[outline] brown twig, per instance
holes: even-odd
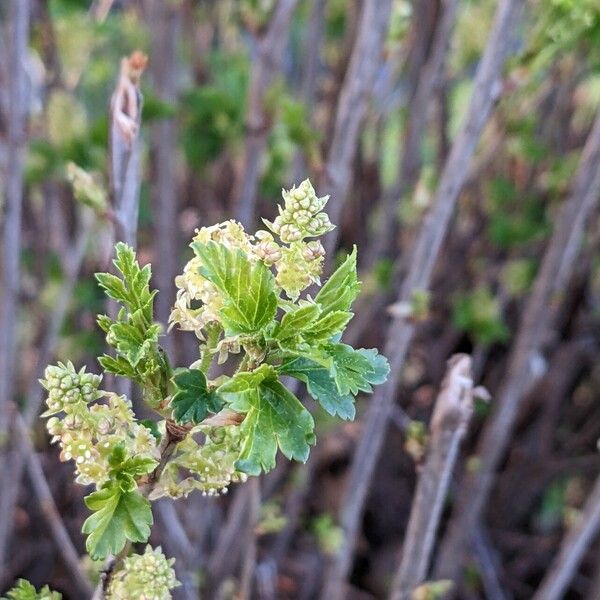
[[[139,52],[134,52],[130,57],[122,59],[119,77],[111,99],[110,110],[110,179],[113,208],[116,219],[115,236],[117,240],[122,241],[134,247],[136,243],[139,197],[140,173],[140,142],[139,131],[141,123],[142,97],[139,88],[139,81],[147,63],[147,57]]]
[[[248,107],[246,120],[247,132],[245,141],[243,169],[238,188],[236,218],[246,227],[250,227],[254,220],[257,190],[260,174],[260,165],[266,146],[268,134],[271,126],[265,105],[266,95],[280,69],[292,17],[299,0],[279,0],[265,34],[258,41],[258,49],[256,59],[252,62],[248,98]]]
[[[444,73],[444,66],[456,16],[458,0],[446,0],[440,3],[439,14],[433,33],[429,54],[422,58],[422,66],[418,70],[418,77],[415,90],[409,102],[406,129],[402,146],[403,150],[399,168],[398,183],[383,197],[381,227],[371,246],[366,268],[372,267],[379,258],[389,250],[397,224],[397,202],[417,183],[422,163],[422,153],[421,149],[427,126],[430,103],[433,99]],[[436,6],[430,6],[430,11],[435,10]]]
[[[111,581],[115,571],[122,561],[128,554],[131,548],[131,542],[127,541],[120,553],[115,556],[110,556],[106,559],[103,567],[100,573],[100,579],[92,596],[92,600],[103,600],[106,596],[109,590]]]
[[[58,552],[72,576],[81,593],[86,597],[91,596],[93,589],[89,580],[82,569],[78,553],[74,546],[54,501],[50,487],[44,474],[42,466],[33,446],[28,429],[16,406],[14,410],[16,416],[14,421],[27,458],[27,471],[43,515],[46,520]]]
[[[64,279],[49,319],[37,358],[34,374],[26,390],[23,417],[26,427],[31,428],[39,412],[43,399],[44,391],[38,380],[42,375],[46,364],[50,361],[59,340],[60,332],[70,305],[74,287],[86,254],[88,243],[95,220],[92,212],[85,210],[82,214],[82,219],[76,239],[67,253],[63,267]],[[3,492],[0,496],[0,514],[12,515],[17,501],[19,486],[25,465],[25,455],[19,443],[10,453],[4,464],[0,485]],[[14,519],[0,519],[0,555],[2,555],[10,538],[14,523]]]
[[[600,111],[584,148],[569,200],[563,206],[555,229],[544,256],[541,267],[523,314],[517,336],[508,361],[507,375],[497,395],[496,412],[486,425],[478,448],[479,468],[461,484],[454,515],[443,544],[437,568],[438,575],[452,578],[456,577],[470,535],[477,525],[490,494],[495,472],[509,442],[520,405],[532,382],[531,361],[539,350],[545,335],[552,325],[559,293],[565,289],[575,264],[575,259],[579,251],[586,223],[600,196]]]
[[[367,101],[371,93],[385,37],[389,24],[391,0],[365,0],[362,9],[358,31],[338,103],[337,108],[333,135],[326,162],[318,187],[318,193],[331,195],[328,211],[332,222],[339,223],[348,191],[352,183],[351,167],[356,150],[361,125],[367,111]],[[327,235],[325,239],[325,246],[329,260],[333,258],[338,236],[338,228]]]
[[[246,517],[250,500],[251,492],[249,486],[242,486],[237,489],[228,513],[226,524],[221,530],[213,552],[208,563],[208,572],[212,587],[213,586],[215,590],[219,581],[232,570],[236,568],[238,556],[235,552],[235,559],[231,556],[236,545],[237,537]]]
[[[166,429],[166,433],[161,443],[159,450],[160,456],[159,463],[152,473],[148,477],[147,481],[141,482],[141,490],[144,495],[148,495],[152,490],[160,478],[170,459],[173,455],[178,444],[186,438],[191,428],[189,425],[180,425],[169,419],[165,423]]]
[[[448,362],[448,368],[437,399],[432,419],[426,459],[420,473],[402,551],[402,558],[392,587],[391,600],[409,600],[413,590],[425,581],[441,514],[443,504],[457,457],[460,444],[466,432],[473,410],[473,384],[471,372],[471,358],[463,353],[452,357]]]
[[[559,600],[565,597],[569,584],[575,574],[580,563],[586,551],[600,530],[600,477],[598,477],[581,513],[578,517],[576,522],[564,538],[558,554],[549,569],[532,600]]]
[[[253,478],[245,484],[249,487],[249,498],[247,533],[247,541],[244,548],[245,551],[240,580],[239,600],[251,600],[254,578],[257,561],[257,535],[256,528],[258,524],[260,513],[261,494],[260,493],[260,480],[257,478]]]
[[[478,529],[474,532],[472,540],[473,550],[473,559],[478,566],[483,588],[487,597],[491,600],[509,600],[510,596],[502,587],[500,581],[502,573],[502,567],[498,553],[492,546],[488,533],[482,527],[478,527]]]
[[[434,267],[471,159],[486,121],[500,90],[499,79],[510,44],[514,22],[519,9],[523,4],[523,0],[501,0],[496,13],[490,39],[478,68],[468,111],[454,143],[429,212],[425,217],[412,251],[408,272],[399,296],[399,302],[410,305],[415,291],[428,289]],[[344,542],[330,570],[323,598],[337,600],[343,597],[343,584],[351,565],[362,513],[373,471],[383,443],[388,419],[393,403],[403,364],[413,335],[414,324],[397,317],[390,328],[384,354],[390,359],[391,369],[389,381],[375,390],[368,409],[362,435],[354,456],[347,488],[341,511],[341,520],[344,531]]]
[[[152,125],[151,132],[152,167],[152,198],[155,217],[155,245],[156,259],[153,269],[156,287],[159,291],[156,301],[156,318],[166,327],[175,295],[174,278],[177,272],[178,242],[178,202],[176,172],[177,142],[177,126],[174,117],[160,119]],[[149,0],[149,21],[152,37],[152,59],[150,65],[154,90],[158,98],[172,105],[177,101],[177,42],[180,25],[180,12],[175,6],[160,0]],[[167,354],[172,354],[172,339],[167,335],[161,342]]]
[[[9,8],[9,32],[7,48],[7,114],[3,115],[6,123],[6,178],[3,182],[5,199],[3,204],[2,251],[0,274],[0,453],[5,449],[9,422],[8,415],[13,396],[15,380],[15,369],[17,365],[16,344],[17,311],[20,282],[21,241],[26,132],[28,106],[26,65],[30,11],[30,0],[11,0]],[[0,567],[4,562],[4,554],[0,545]]]

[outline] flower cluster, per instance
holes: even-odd
[[[199,229],[191,244],[215,242],[228,248],[240,250],[253,262],[259,260],[276,271],[276,284],[292,299],[297,299],[301,292],[313,283],[319,283],[325,252],[320,240],[305,241],[306,238],[321,236],[334,228],[324,210],[328,196],[319,198],[309,180],[305,180],[299,186],[283,192],[284,206],[279,206],[279,216],[272,222],[264,221],[270,231],[260,230],[253,236],[246,233],[242,225],[232,220],[216,225]],[[223,299],[213,284],[206,280],[200,273],[203,261],[196,255],[185,266],[183,272],[175,281],[178,291],[175,305],[170,316],[171,326],[176,325],[182,330],[195,332],[199,339],[204,340],[204,328],[211,323],[219,323],[219,313],[223,305]],[[276,241],[274,235],[278,236],[280,242]]]
[[[78,373],[70,361],[66,365],[59,362],[57,366],[47,366],[45,373],[46,379],[41,383],[49,393],[47,401],[48,409],[43,416],[48,416],[91,403],[102,395],[98,390],[101,380],[101,376],[85,372],[85,366]]]
[[[200,274],[201,262],[198,257],[194,257],[185,265],[182,275],[175,277],[175,283],[178,289],[176,301],[170,316],[170,325],[177,324],[181,330],[195,332],[199,339],[204,339],[203,329],[210,323],[219,322],[219,312],[223,304],[223,300],[213,284],[208,281]],[[253,257],[252,237],[247,235],[241,225],[235,221],[229,220],[223,223],[199,229],[194,237],[193,242],[205,243],[212,241],[223,245],[231,249],[239,249]],[[201,303],[200,307],[194,308],[194,303]]]
[[[77,482],[86,485],[93,483],[100,485],[108,479],[110,467],[109,458],[116,445],[125,443],[130,455],[157,457],[156,440],[148,429],[136,422],[129,400],[125,397],[99,390],[101,376],[85,372],[85,367],[77,372],[72,363],[46,367],[45,379],[40,382],[49,393],[46,402],[48,409],[42,416],[48,417],[47,428],[52,437],[52,443],[59,443],[61,450],[60,457],[61,461],[74,460],[77,476]],[[109,401],[104,405],[93,402],[105,395]]]
[[[176,578],[173,568],[174,559],[167,559],[163,553],[160,546],[154,549],[147,545],[143,555],[134,554],[124,559],[123,567],[113,576],[107,596],[108,600],[169,600],[171,596],[170,590],[180,585]]]
[[[328,200],[328,196],[319,198],[308,178],[298,186],[283,192],[284,207],[279,206],[279,216],[272,222],[264,220],[265,224],[286,245],[278,246],[269,232],[259,232],[261,239],[258,249],[259,253],[278,256],[275,264],[277,274],[276,281],[289,297],[295,300],[305,288],[314,283],[319,283],[325,251],[320,241],[316,240],[305,242],[305,238],[321,236],[334,228],[325,212],[322,212]]]
[[[325,212],[322,212],[329,198],[328,196],[318,198],[309,179],[303,181],[300,185],[282,193],[284,201],[284,207],[279,206],[279,216],[272,222],[264,221],[270,230],[279,236],[281,241],[288,244],[302,240],[307,237],[318,237],[330,231],[334,228]]]
[[[197,443],[191,434],[177,446],[177,455],[169,463],[162,475],[158,484],[150,495],[151,500],[165,496],[173,498],[187,497],[193,490],[200,490],[204,496],[216,496],[222,494],[226,494],[231,483],[242,482],[247,479],[246,474],[236,470],[235,463],[239,456],[241,444],[240,428],[236,426],[227,426],[223,427],[198,427],[198,431],[203,433],[205,438],[202,444]],[[187,473],[188,477],[180,478],[181,471]]]

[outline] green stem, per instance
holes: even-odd
[[[236,368],[236,373],[238,373],[249,370],[248,367],[250,362],[250,358],[248,354],[246,352],[243,357],[237,369]]]
[[[215,349],[218,344],[222,329],[220,325],[216,324],[211,324],[207,326],[207,338],[201,352],[200,366],[200,370],[207,375],[213,362],[214,356],[213,350]]]
[[[108,560],[106,565],[103,570],[100,584],[101,588],[101,598],[106,598],[111,582],[116,571],[118,571],[123,561],[128,555],[133,544],[128,540],[122,550],[115,556]]]

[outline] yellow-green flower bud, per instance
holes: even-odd
[[[281,240],[284,242],[289,243],[300,240],[302,236],[300,229],[296,226],[292,224],[286,224],[281,227],[280,234]]]
[[[123,568],[114,575],[107,596],[109,600],[169,600],[171,596],[170,590],[180,585],[176,578],[173,568],[174,559],[167,559],[160,548],[153,549],[148,544],[143,555],[135,554],[125,558]]]
[[[308,261],[313,261],[324,256],[325,254],[325,250],[320,241],[312,241],[307,243],[302,250],[302,254],[304,259]]]
[[[329,219],[328,215],[325,213],[319,213],[313,217],[307,226],[307,230],[312,236],[316,236],[321,235],[330,231],[334,228]]]
[[[66,365],[60,362],[55,366],[48,366],[45,371],[45,379],[39,382],[48,390],[47,406],[49,410],[44,414],[48,416],[63,411],[79,403],[89,404],[95,400],[101,395],[98,390],[101,380],[101,376],[85,372],[85,366],[78,373],[70,361]]]
[[[281,259],[281,251],[278,245],[273,241],[264,241],[256,246],[255,251],[256,256],[268,265],[272,265]]]

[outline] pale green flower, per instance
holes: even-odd
[[[114,574],[107,596],[108,600],[168,600],[172,598],[171,590],[180,585],[176,578],[173,568],[174,559],[167,559],[163,553],[161,547],[154,549],[149,544],[142,555],[134,554],[124,559],[123,568]]]

